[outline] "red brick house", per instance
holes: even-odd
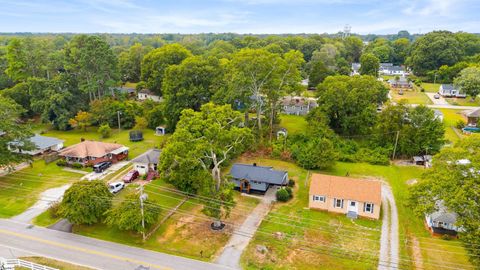
[[[128,152],[129,148],[119,144],[111,143],[107,143],[87,140],[80,143],[71,146],[64,149],[59,152],[59,156],[69,163],[78,163],[86,166],[89,165],[93,165],[97,163],[105,161],[109,161],[115,163],[124,159],[128,158]]]

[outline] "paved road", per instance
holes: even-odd
[[[65,192],[72,184],[67,184],[60,187],[49,189],[40,194],[40,198],[34,205],[22,213],[16,216],[12,217],[12,220],[25,223],[29,223],[36,217],[41,214],[45,211],[50,207],[52,201],[60,201],[63,196]]]
[[[382,222],[380,254],[379,258],[380,262],[377,270],[398,269],[399,263],[399,236],[398,213],[397,208],[391,188],[384,183],[382,186],[382,199],[383,215]]]
[[[198,261],[185,258],[109,242],[72,234],[57,231],[39,227],[32,227],[27,224],[4,219],[0,219],[0,256],[11,258],[18,256],[33,255],[46,257],[75,264],[81,265],[95,269],[117,270],[122,269],[122,270],[135,269],[141,265],[155,269],[167,270],[171,269],[186,270],[226,270],[232,268],[211,263]]]
[[[241,269],[240,262],[241,255],[248,245],[252,237],[255,233],[264,217],[269,212],[271,203],[275,198],[276,188],[272,186],[263,197],[259,198],[261,201],[254,210],[250,213],[241,226],[236,228],[229,241],[220,255],[217,259],[216,263],[227,266],[234,269]]]

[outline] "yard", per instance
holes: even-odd
[[[307,128],[307,122],[304,116],[291,115],[281,114],[280,117],[280,122],[279,127],[286,128],[289,134],[291,135],[300,133],[306,130]]]
[[[291,163],[275,160],[259,158],[254,160],[259,164],[273,166],[277,169],[286,169],[297,182],[295,195],[295,199],[285,204],[277,204],[261,225],[259,230],[243,255],[242,262],[246,269],[318,269],[319,265],[324,269],[371,269],[376,268],[378,258],[380,221],[373,221],[362,219],[357,220],[355,225],[343,215],[338,215],[310,210],[306,208],[308,204],[308,181],[306,181],[306,171]],[[353,177],[371,177],[384,179],[390,184],[393,190],[399,212],[400,248],[400,263],[403,268],[410,268],[414,259],[422,263],[421,269],[438,269],[442,266],[454,264],[470,267],[466,253],[459,241],[453,240],[449,241],[431,237],[424,227],[422,218],[416,216],[406,204],[407,196],[407,181],[418,178],[424,170],[420,167],[402,166],[382,166],[354,163],[346,163],[338,162],[335,167],[323,173],[338,175],[348,174]],[[274,232],[287,232],[290,236],[280,240],[274,237]],[[257,245],[264,245],[269,250],[264,254],[257,251]],[[253,160],[241,160],[247,163]]]
[[[50,188],[62,186],[67,183],[79,180],[82,175],[75,173],[63,171],[62,168],[57,166],[54,162],[47,165],[43,160],[35,160],[32,164],[32,166],[16,172],[0,177],[0,218],[8,218],[20,214],[34,204],[39,198],[40,193]]]
[[[449,104],[459,106],[480,106],[480,98],[477,97],[473,102],[470,97],[467,96],[466,98],[446,98],[446,100]]]
[[[391,89],[390,93],[393,101],[398,102],[401,100],[405,100],[410,104],[421,104],[425,105],[432,104],[432,102],[425,93],[415,90],[408,90],[404,89],[403,91],[403,95],[400,95],[398,89]]]
[[[91,268],[75,265],[69,263],[63,262],[48,258],[42,257],[21,257],[20,259],[42,265],[59,269],[60,270],[91,270]],[[19,270],[24,269],[28,269],[26,268],[18,268],[18,267],[14,268]]]
[[[438,84],[428,83],[422,83],[421,86],[425,91],[426,92],[430,92],[435,93],[439,91],[440,84],[436,83]]]
[[[464,121],[464,119],[462,115],[462,110],[450,109],[438,109],[443,113],[444,117],[445,135],[445,139],[450,142],[454,143],[456,142],[463,137],[462,131],[456,128],[456,126],[457,122],[461,120]]]

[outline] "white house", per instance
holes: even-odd
[[[404,76],[408,75],[408,74],[404,68],[400,66],[396,66],[391,63],[381,63],[380,65],[379,72],[380,74],[387,75],[400,76]]]
[[[151,91],[148,89],[144,89],[138,92],[138,100],[142,100],[141,101],[149,99],[150,100],[157,102],[161,102],[162,100],[162,98],[160,96],[156,95]]]
[[[140,175],[144,175],[146,174],[150,171],[156,171],[159,161],[159,159],[161,151],[158,149],[151,149],[137,157],[132,160],[133,166],[134,169],[138,171]]]
[[[64,146],[64,141],[53,137],[48,137],[36,134],[28,139],[33,145],[34,149],[28,151],[22,150],[23,143],[14,141],[9,143],[9,147],[12,152],[16,152],[31,155],[35,155],[42,154],[49,151],[57,151],[61,150]]]
[[[448,97],[465,98],[467,94],[463,93],[452,84],[441,84],[439,88],[438,94],[442,95],[444,97]]]
[[[439,201],[436,203],[438,210],[425,216],[425,220],[428,227],[432,234],[444,234],[455,235],[463,229],[457,226],[456,227],[457,214],[453,212],[447,210],[441,201]]]

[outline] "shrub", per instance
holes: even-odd
[[[67,165],[67,162],[65,160],[61,159],[62,160],[58,160],[56,163],[57,166],[61,166],[62,167]]]
[[[295,185],[295,181],[293,179],[289,179],[288,184],[289,187],[294,187]]]
[[[460,120],[457,121],[455,125],[458,129],[463,129],[466,125],[465,121],[460,119]]]
[[[420,89],[421,92],[425,92],[425,90],[422,86]]]
[[[108,124],[104,124],[102,125],[98,128],[98,132],[100,133],[102,138],[109,138],[111,135],[111,129]]]
[[[60,205],[60,202],[56,201],[52,203],[48,209],[48,212],[51,218],[55,218],[53,219],[60,217],[59,213],[58,213]]]
[[[83,168],[83,165],[79,163],[74,163],[73,162],[72,167],[78,169]]]
[[[288,193],[290,198],[294,197],[293,196],[293,192],[292,188],[291,188],[287,186],[286,188],[285,186],[285,189]]]
[[[276,197],[277,201],[286,202],[292,198],[292,192],[291,188],[286,187],[288,188],[283,188],[279,189],[276,193]]]

